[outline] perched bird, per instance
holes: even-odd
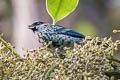
[[[29,24],[29,29],[30,29],[36,34],[38,39],[40,43],[44,43],[44,42],[48,44],[48,43],[52,41],[52,43],[51,43],[53,47],[68,46],[73,46],[74,44],[75,43],[80,44],[85,37],[84,35],[77,32],[71,29],[68,29],[58,25],[53,25],[48,23],[42,22],[38,21],[40,22],[36,22],[30,25]]]

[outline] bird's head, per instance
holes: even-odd
[[[28,26],[28,28],[32,30],[33,32],[37,30],[38,30],[39,27],[42,27],[40,26],[46,23],[44,22],[37,21],[39,22],[34,22],[34,23]]]

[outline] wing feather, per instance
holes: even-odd
[[[74,37],[83,38],[84,38],[86,37],[82,34],[75,31],[71,29],[60,28],[62,29],[58,29],[57,32],[58,34],[62,34]]]

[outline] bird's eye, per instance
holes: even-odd
[[[40,25],[40,22],[35,22],[34,25]]]
[[[33,23],[33,25],[37,25],[44,24],[44,22],[37,22]]]

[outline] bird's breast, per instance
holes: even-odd
[[[35,35],[39,42],[42,43],[44,42],[43,35],[41,32],[35,32]]]

